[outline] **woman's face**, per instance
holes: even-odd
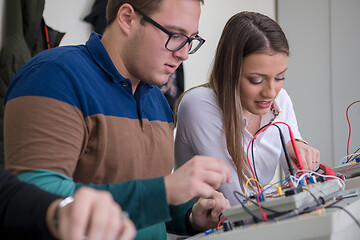
[[[272,52],[270,53],[257,53],[251,54],[244,58],[242,65],[240,80],[240,92],[242,107],[245,114],[249,113],[257,115],[262,115],[268,112],[273,102],[283,85],[285,73],[287,69],[287,54],[282,52]]]

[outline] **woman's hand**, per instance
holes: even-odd
[[[297,146],[302,163],[304,167],[304,170],[309,170],[314,171],[319,167],[320,163],[320,151],[303,142],[295,141],[295,142]],[[286,146],[288,150],[291,161],[294,169],[294,174],[298,169],[298,162],[292,145],[289,141]]]

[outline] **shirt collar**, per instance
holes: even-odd
[[[107,52],[102,43],[101,40],[102,35],[98,34],[99,33],[92,32],[87,42],[86,41],[86,46],[87,48],[94,60],[99,66],[114,83],[122,83],[127,82],[128,84],[132,84],[131,83],[130,79],[124,77],[120,74],[116,68]],[[147,84],[140,82],[139,85],[145,85],[146,89],[153,88],[153,85]]]
[[[123,77],[117,70],[106,50],[103,45],[101,41],[101,39],[102,35],[92,32],[87,42],[86,41],[86,46],[93,59],[111,80],[116,83],[121,83],[126,82],[130,83],[129,79]]]

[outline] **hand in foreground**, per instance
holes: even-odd
[[[113,199],[110,193],[103,191],[99,191],[85,187],[84,187],[75,192],[74,196],[74,201],[64,207],[59,209],[59,230],[56,235],[59,239],[73,240],[86,239],[90,240],[101,239],[111,239],[126,240],[133,239],[137,233],[134,225],[128,217],[122,212],[120,207]],[[48,212],[56,207],[59,201],[56,201],[50,205]],[[51,222],[48,226],[52,226]]]
[[[202,197],[207,198],[212,196],[215,189],[219,188],[222,184],[231,182],[231,176],[229,168],[221,160],[210,157],[200,156],[195,156],[171,174],[165,177],[164,179],[168,204],[177,205],[184,203],[196,197]]]
[[[203,231],[213,228],[217,227],[219,220],[219,216],[222,211],[230,207],[229,201],[224,197],[222,193],[214,191],[212,195],[208,199],[201,198],[193,205],[192,211],[189,217],[189,220],[194,230]]]
[[[314,171],[317,169],[320,164],[320,152],[316,149],[302,142],[300,142],[296,141],[296,143],[299,153],[303,165],[305,170],[309,170]],[[294,169],[294,173],[298,170],[298,166],[297,161],[294,150],[292,146],[291,142],[287,142],[287,147],[291,161],[292,161]]]

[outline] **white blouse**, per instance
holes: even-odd
[[[178,168],[195,155],[204,155],[214,157],[223,160],[231,170],[232,180],[232,184],[223,184],[219,189],[230,202],[232,206],[240,204],[234,195],[234,191],[242,192],[236,170],[236,168],[227,150],[225,134],[223,129],[222,112],[218,104],[217,96],[212,89],[204,87],[198,87],[187,92],[184,96],[180,104],[178,111],[178,117],[175,141],[175,168]],[[256,172],[260,183],[263,186],[271,181],[274,176],[279,161],[283,169],[288,169],[285,157],[280,139],[279,130],[274,126],[270,126],[263,132],[258,135],[254,142],[254,159]],[[295,138],[302,139],[298,129],[297,122],[293,107],[292,101],[285,90],[281,89],[274,103],[274,108],[278,114],[273,122],[285,122],[290,126]],[[266,125],[274,119],[274,113],[270,111],[261,117],[261,126]],[[284,136],[286,143],[290,140],[289,132],[287,126],[283,124],[277,124]],[[248,145],[253,136],[245,129],[244,133],[243,144],[246,153]],[[251,152],[249,152],[249,157],[252,167],[254,168],[252,161]],[[251,192],[250,188],[247,188],[247,195]],[[288,175],[288,170],[284,172]]]

